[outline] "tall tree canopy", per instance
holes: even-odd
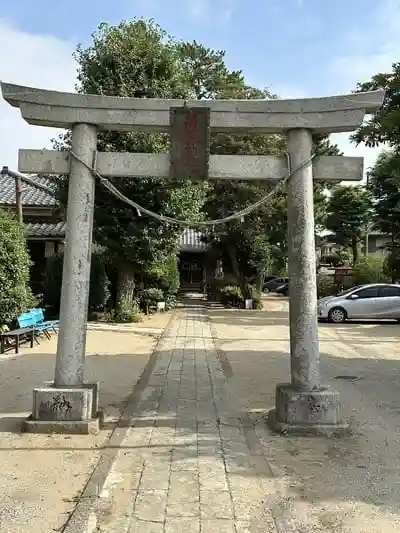
[[[400,154],[395,152],[382,152],[379,156],[375,164],[369,173],[369,187],[375,199],[376,226],[384,233],[391,236],[392,240],[400,242]]]
[[[209,49],[196,42],[176,41],[154,22],[141,19],[135,19],[115,26],[101,24],[87,47],[78,46],[75,56],[78,64],[78,91],[84,93],[138,97],[192,98],[199,99],[234,98],[274,98],[268,91],[248,86],[241,71],[227,69],[224,51]],[[98,243],[105,246],[120,274],[119,293],[126,299],[132,298],[134,277],[176,250],[181,228],[160,223],[144,216],[139,218],[135,211],[99,187],[96,193],[95,222],[95,237]],[[145,207],[158,213],[196,222],[202,217],[221,218],[247,206],[270,190],[270,184],[263,182],[222,182],[203,184],[189,182],[175,183],[159,179],[122,179],[113,181],[121,192]],[[209,236],[231,260],[233,269],[237,271],[238,280],[242,280],[250,264],[256,273],[264,271],[271,252],[278,250],[283,264],[286,252],[286,195],[282,191],[245,220],[218,227]],[[285,138],[279,135],[227,134],[212,134],[211,139],[211,154],[251,154],[256,155],[283,154],[285,150]],[[132,132],[128,133],[110,132],[99,135],[99,150],[130,152],[167,152],[169,140],[166,134]],[[315,186],[316,210],[320,221],[324,218],[326,199],[323,193],[324,184]],[[323,153],[337,153],[337,147],[332,147],[326,138],[316,138],[315,147]],[[69,143],[68,134],[57,146],[61,149]]]
[[[353,256],[353,264],[356,264],[359,258],[359,244],[366,234],[372,215],[372,197],[369,191],[362,186],[338,186],[333,191],[328,203],[327,210],[326,225],[327,229],[335,233],[336,239],[338,244],[347,248],[351,248]]]
[[[359,128],[352,138],[357,144],[364,142],[367,146],[372,147],[385,143],[396,149],[400,148],[400,62],[392,64],[392,72],[388,73],[379,73],[373,76],[369,81],[358,84],[356,90],[358,92],[377,90],[382,89],[386,91],[384,102],[381,110],[374,115]]]
[[[369,187],[374,197],[375,225],[380,231],[388,236],[388,241],[386,247],[389,253],[387,260],[388,270],[394,282],[400,278],[400,154],[397,152],[382,152],[378,158],[374,166],[369,173]]]
[[[102,24],[92,37],[92,43],[87,47],[78,46],[75,56],[78,64],[78,92],[84,93],[136,97],[184,98],[189,96],[191,88],[184,65],[181,61],[177,44],[155,22],[136,19],[129,22],[123,22],[116,26]],[[96,241],[105,247],[109,256],[118,271],[118,302],[132,301],[135,275],[141,274],[177,250],[181,228],[161,223],[145,216],[140,217],[136,211],[99,186],[96,191],[96,199],[94,224]],[[162,179],[126,179],[112,180],[123,194],[150,210],[180,219],[197,220],[200,216],[208,185],[189,182],[172,183]],[[168,136],[164,134],[132,132],[127,133],[107,132],[99,134],[98,149],[104,151],[137,152],[164,152],[168,150]],[[62,141],[61,146],[69,142],[68,134]]]

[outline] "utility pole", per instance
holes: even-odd
[[[22,199],[22,193],[21,178],[17,177],[15,177],[16,202],[16,208],[18,220],[22,225],[23,222],[23,218]]]
[[[0,173],[10,177],[14,177],[15,181],[15,186],[16,208],[17,216],[20,223],[24,222],[23,221],[22,198],[22,184],[20,175],[18,175],[9,170],[8,166],[3,166]]]

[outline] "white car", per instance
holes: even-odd
[[[318,318],[322,320],[327,320],[334,323],[342,323],[349,319],[393,319],[400,322],[400,285],[388,284],[369,284],[351,288],[334,296],[327,296],[318,300]]]

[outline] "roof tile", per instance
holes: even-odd
[[[23,206],[33,206],[52,207],[58,203],[55,198],[46,192],[31,185],[23,181],[22,186],[22,202]],[[0,205],[15,205],[16,203],[15,179],[9,176],[0,174]],[[56,190],[56,182],[50,178],[34,176],[29,176],[31,180],[50,188]]]
[[[65,237],[66,223],[64,222],[57,222],[55,223],[46,222],[42,223],[25,223],[27,237],[36,237],[34,238],[43,237],[56,237],[61,238]]]

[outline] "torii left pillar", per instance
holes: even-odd
[[[63,268],[59,331],[54,381],[34,389],[33,396],[33,408],[31,417],[25,421],[25,430],[31,432],[39,432],[76,433],[80,434],[97,433],[99,429],[98,383],[84,383],[85,354],[92,241],[95,188],[95,180],[89,168],[93,168],[97,146],[97,129],[94,125],[80,123],[72,126],[71,149],[82,161],[72,157],[70,166],[67,214],[67,226]]]

